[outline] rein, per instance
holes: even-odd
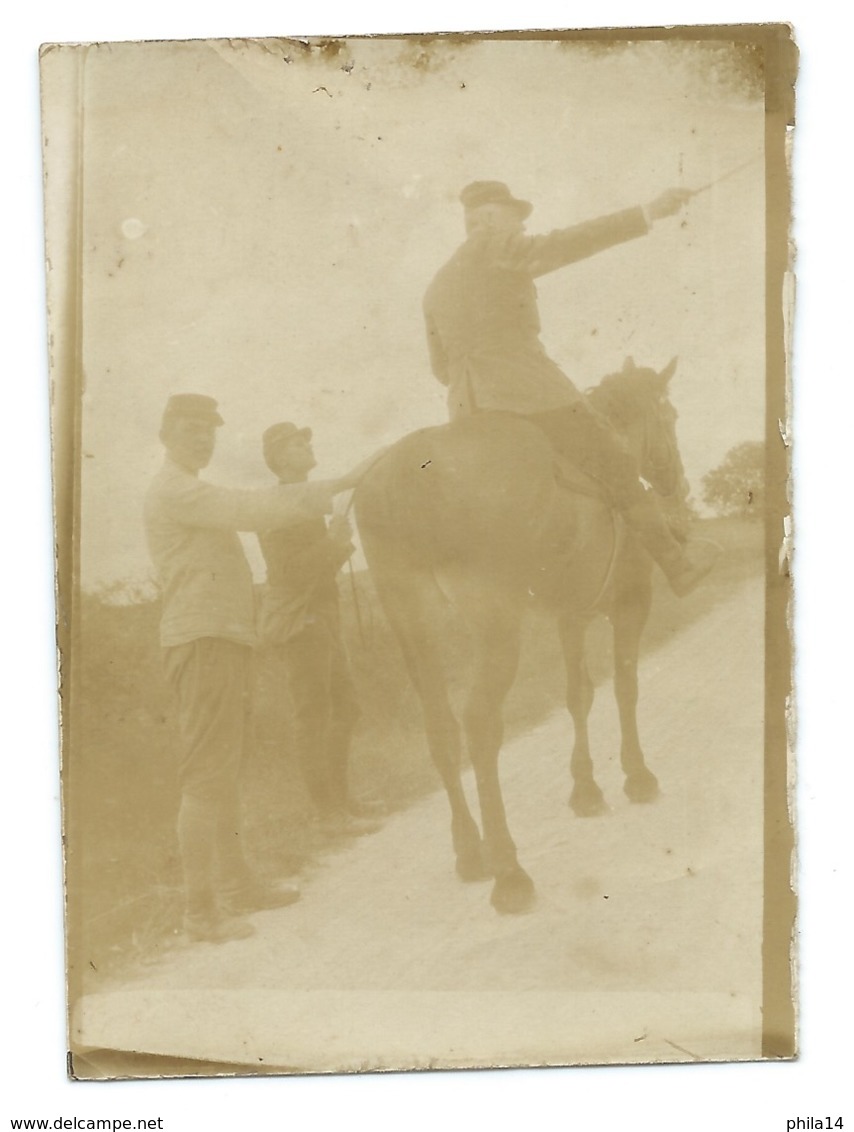
[[[594,599],[582,612],[594,612],[604,600],[613,581],[621,542],[617,510],[612,505],[608,510],[610,517],[613,537],[612,551],[602,584]],[[650,420],[654,407],[647,404],[642,411],[641,453],[651,452],[650,435],[651,428]],[[639,478],[645,490],[651,490],[663,500],[670,500],[677,495],[679,485],[678,476],[676,485],[668,492],[660,491],[644,476],[642,468]],[[586,391],[586,396],[593,404],[594,411],[602,413],[616,432],[622,435],[622,431],[618,426],[610,413],[604,412],[595,405],[595,397],[596,387]],[[671,469],[674,463],[679,461],[678,447],[667,437],[667,467]],[[649,461],[656,473],[662,465],[658,462]],[[637,463],[643,463],[642,457]]]

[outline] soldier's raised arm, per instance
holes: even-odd
[[[223,423],[214,400],[204,395],[184,394],[171,397],[164,413],[160,436],[167,453],[166,465],[148,495],[147,512],[151,522],[168,520],[188,527],[250,532],[276,528],[331,512],[333,496],[352,489],[376,457],[371,457],[341,477],[320,481],[279,484],[273,487],[256,489],[227,488],[199,480],[198,472],[209,463],[215,444],[215,431]]]
[[[508,237],[500,253],[507,267],[525,271],[537,277],[592,256],[610,248],[645,235],[649,232],[654,222],[676,214],[690,199],[693,194],[691,190],[672,188],[665,191],[648,203],[537,236],[517,234]]]
[[[170,518],[188,526],[240,531],[258,531],[277,527],[324,514],[331,510],[333,496],[340,491],[348,490],[343,481],[319,481],[308,484],[291,484],[259,489],[236,489],[217,486],[187,475],[175,477],[164,494],[161,510]]]

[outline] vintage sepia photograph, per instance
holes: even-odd
[[[789,344],[793,312],[790,157],[798,53],[788,24],[602,30],[45,44],[40,54],[57,566],[69,1075],[78,1079],[787,1060],[797,1055],[794,942]]]

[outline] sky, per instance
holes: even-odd
[[[576,43],[356,39],[324,48],[283,41],[114,44],[88,49],[83,70],[83,367],[82,581],[86,589],[138,583],[150,575],[139,510],[146,484],[163,458],[156,436],[162,407],[170,393],[192,391],[216,396],[226,421],[207,478],[245,486],[270,482],[258,445],[264,427],[283,418],[314,427],[319,476],[342,471],[384,443],[446,417],[444,391],[429,371],[421,313],[422,292],[463,236],[458,191],[473,179],[500,179],[535,205],[528,230],[548,231],[652,199],[666,186],[699,187],[746,166],[697,197],[681,218],[659,223],[649,236],[539,280],[544,344],[572,380],[583,389],[621,366],[626,355],[657,368],[680,356],[672,391],[686,473],[698,498],[701,479],[735,444],[764,434],[764,116],[760,90],[728,46],[637,42],[607,52]],[[251,536],[245,542],[257,573],[260,566]]]

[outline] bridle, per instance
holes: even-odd
[[[641,475],[662,498],[670,500],[679,492],[684,476],[679,452],[673,428],[669,427],[676,418],[676,413],[665,393],[654,402],[643,405],[638,460]],[[660,435],[654,440],[653,431]]]

